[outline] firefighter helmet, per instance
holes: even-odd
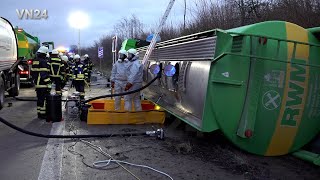
[[[48,53],[49,50],[48,49],[46,46],[41,46],[38,50],[37,52],[39,53],[43,53],[44,54]]]
[[[74,59],[80,59],[80,55],[78,54],[77,53],[74,57]]]
[[[136,55],[137,54],[137,50],[133,48],[132,48],[128,50],[128,54],[131,54]]]
[[[51,54],[54,55],[58,55],[59,54],[58,50],[54,49],[54,51],[53,49]]]
[[[68,61],[68,57],[64,55],[60,58],[64,61],[67,62]]]
[[[119,54],[122,54],[127,55],[127,51],[125,50],[119,50]]]

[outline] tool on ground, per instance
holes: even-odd
[[[158,138],[159,139],[163,140],[164,138],[164,133],[163,129],[156,129],[158,130],[150,131],[146,131],[146,134],[150,136],[154,136]]]
[[[47,115],[46,121],[49,122],[58,122],[62,121],[62,104],[61,95],[55,94],[50,94],[46,99],[46,117]]]

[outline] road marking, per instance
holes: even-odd
[[[47,144],[45,153],[43,159],[40,172],[39,175],[38,180],[50,180],[54,179],[55,180],[59,180],[61,179],[63,151],[64,140],[62,139],[49,139]],[[65,121],[61,121],[63,122],[56,122],[52,124],[52,126],[50,134],[53,135],[57,135],[64,134],[65,125]]]

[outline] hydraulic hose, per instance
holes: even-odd
[[[131,133],[111,134],[103,134],[83,135],[54,135],[42,134],[29,131],[28,131],[17,126],[7,121],[1,117],[0,118],[0,122],[1,122],[9,127],[18,131],[25,134],[37,137],[46,138],[70,139],[79,138],[99,138],[120,137],[140,136],[149,135],[146,133]],[[92,98],[85,101],[82,103],[86,103],[94,100],[108,97],[121,96],[130,94],[138,92],[146,88],[152,84],[153,82],[159,78],[159,74],[157,76],[144,86],[138,89],[133,91],[129,91],[124,93],[114,94],[105,95]],[[26,101],[36,101],[36,99],[26,99],[16,98],[17,100]]]
[[[36,98],[30,97],[15,97],[14,96],[15,100],[22,101],[30,101],[35,102],[38,100]]]
[[[122,96],[135,93],[140,91],[146,88],[151,85],[151,84],[159,78],[159,75],[156,76],[156,77],[149,82],[144,86],[140,88],[135,90],[122,93],[115,94],[111,94],[99,96],[92,98],[91,98],[87,100],[83,101],[83,103],[85,103],[95,100],[103,98],[112,97],[118,96]]]
[[[110,97],[122,96],[135,93],[140,91],[146,88],[152,84],[155,80],[159,78],[159,76],[157,76],[149,82],[144,86],[140,88],[133,91],[129,91],[124,93],[115,94],[111,94],[99,96],[83,101],[83,103],[86,103],[94,100]],[[36,98],[32,98],[28,97],[24,98],[19,97],[15,97],[16,100],[21,101],[31,101],[36,102],[37,100]],[[63,102],[67,102],[69,100],[62,100]]]
[[[37,98],[31,97],[15,97],[15,100],[21,101],[36,102],[37,102]],[[62,99],[61,101],[63,102],[67,102],[72,100],[70,100]]]
[[[11,128],[16,130],[22,133],[33,136],[37,137],[46,138],[64,139],[85,138],[101,138],[118,137],[122,137],[139,136],[143,136],[148,134],[144,133],[130,133],[112,134],[102,134],[84,135],[50,135],[37,133],[25,130],[7,121],[1,117],[0,116],[0,121]]]

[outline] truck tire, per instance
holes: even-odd
[[[1,110],[4,106],[5,91],[5,85],[3,80],[0,76],[0,108]]]
[[[14,97],[19,95],[20,85],[20,77],[19,73],[16,73],[15,76],[14,86],[15,85],[12,89],[10,89],[8,93],[9,93],[9,96]]]

